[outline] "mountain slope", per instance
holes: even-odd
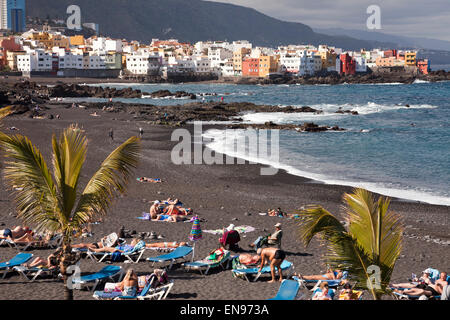
[[[167,39],[174,38],[192,43],[203,40],[225,40],[229,41],[246,39],[257,45],[274,47],[285,44],[328,44],[348,49],[371,48],[377,46],[386,46],[386,44],[355,39],[345,36],[332,36],[316,33],[309,27],[300,23],[285,22],[265,15],[253,9],[235,5],[197,0],[60,0],[56,1],[42,0],[28,0],[27,5],[27,16],[45,18],[67,18],[66,10],[69,5],[75,4],[80,6],[82,13],[82,22],[94,22],[99,24],[101,34],[116,38],[123,38],[148,42],[153,38]]]
[[[410,37],[386,34],[381,32],[372,31],[356,30],[338,28],[322,29],[314,28],[314,31],[330,35],[343,35],[356,38],[357,39],[363,39],[371,41],[390,42],[394,43],[397,47],[407,47],[421,49],[421,48],[426,49],[441,50],[450,51],[450,41],[418,37]]]

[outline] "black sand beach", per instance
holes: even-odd
[[[137,135],[139,126],[144,129],[142,162],[134,175],[163,179],[164,183],[141,183],[131,180],[126,196],[118,199],[102,223],[93,227],[94,236],[80,241],[93,242],[123,226],[138,233],[153,231],[164,236],[164,241],[187,241],[192,223],[173,223],[142,221],[136,218],[149,209],[151,201],[157,199],[178,198],[206,221],[201,223],[201,229],[219,229],[230,224],[254,226],[258,230],[243,235],[240,245],[245,251],[256,237],[274,229],[274,224],[281,221],[283,232],[282,247],[287,253],[287,260],[293,262],[296,271],[305,274],[322,274],[326,268],[321,259],[321,249],[315,239],[309,248],[304,248],[298,240],[295,221],[284,218],[260,216],[258,212],[267,212],[268,208],[280,207],[287,212],[308,204],[320,204],[333,213],[341,212],[342,194],[352,190],[347,187],[321,184],[299,177],[293,176],[281,171],[276,176],[259,176],[260,165],[174,165],[170,160],[171,149],[177,143],[169,141],[173,128],[149,125],[144,122],[136,122],[129,113],[109,113],[97,110],[99,117],[89,116],[94,110],[65,108],[51,105],[52,113],[61,115],[61,119],[33,119],[18,115],[7,118],[3,123],[3,130],[9,133],[18,133],[28,136],[42,151],[46,159],[50,162],[51,135],[76,122],[85,129],[89,140],[89,150],[83,174],[82,186],[87,181],[107,155],[122,142],[132,135]],[[389,208],[403,214],[406,230],[403,250],[392,277],[393,281],[405,281],[413,272],[418,273],[430,266],[446,272],[450,258],[449,207],[394,200]],[[176,283],[167,299],[231,299],[235,300],[252,299],[260,300],[274,297],[280,285],[268,283],[269,277],[263,277],[256,284],[232,277],[231,271],[212,271],[210,275],[203,276],[196,272],[186,272],[177,265],[169,273],[169,277]],[[27,282],[17,274],[12,273],[0,282],[0,299],[63,299],[63,283],[53,280],[41,280],[31,283]],[[2,228],[11,227],[21,224],[14,216],[14,204],[2,180],[0,187],[0,222],[5,224]],[[203,232],[203,239],[196,244],[195,258],[202,258],[218,246],[218,236]],[[152,265],[143,259],[137,264],[119,264],[126,268],[132,267],[140,274],[150,274],[153,270]],[[82,273],[96,272],[105,265],[83,258],[81,265]],[[6,261],[18,252],[8,247],[1,247],[0,252],[0,261]],[[93,299],[90,291],[74,291],[74,299]],[[52,250],[33,250],[35,256],[46,257]],[[115,142],[109,142],[108,129],[114,128]],[[158,254],[148,250],[143,258]],[[12,126],[17,127],[19,131],[9,131]]]

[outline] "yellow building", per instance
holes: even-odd
[[[16,71],[17,69],[17,56],[26,54],[26,52],[24,51],[7,51],[7,53],[6,62],[11,71]]]
[[[243,61],[246,56],[251,53],[251,50],[247,48],[241,48],[241,49],[234,52],[233,55],[233,66],[234,74],[237,75],[242,75],[242,69]]]
[[[80,46],[85,45],[85,40],[83,35],[75,35],[70,37],[70,45],[73,46]]]
[[[316,54],[320,55],[322,63],[322,69],[326,70],[330,67],[334,67],[336,66],[336,62],[337,54],[328,50],[326,51],[320,51]]]
[[[416,66],[417,54],[416,52],[411,51],[407,51],[405,54],[405,65],[408,66]]]
[[[267,77],[269,73],[274,73],[278,71],[278,60],[276,56],[267,56],[261,55],[259,59],[260,66],[259,67],[259,77]]]
[[[58,34],[51,34],[47,32],[36,32],[31,34],[32,35],[27,38],[29,39],[37,41],[41,43],[45,46],[45,48],[50,50],[54,47],[59,47],[69,49],[69,38],[66,37]]]

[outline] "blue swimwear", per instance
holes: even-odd
[[[168,220],[170,217],[170,215],[160,215],[160,219],[161,221]]]

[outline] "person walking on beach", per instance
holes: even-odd
[[[262,249],[262,248],[258,249],[257,253],[261,255],[261,263],[258,271],[260,273],[266,262],[270,262],[270,266],[272,279],[269,283],[275,282],[275,268],[279,269],[278,270],[279,278],[280,283],[282,280],[282,274],[281,265],[285,258],[287,254],[282,250],[277,248],[270,247]]]
[[[139,137],[142,138],[144,131],[142,127],[140,127],[139,130]]]
[[[113,140],[114,142],[114,133],[112,128],[110,128],[109,132],[109,136],[112,142]]]

